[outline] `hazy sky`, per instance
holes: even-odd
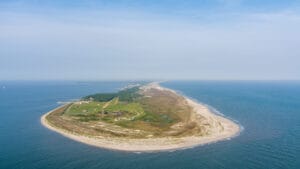
[[[300,0],[153,0],[102,0],[98,1],[88,0],[0,0],[0,80],[90,80],[145,79],[230,79],[241,80],[300,79]]]

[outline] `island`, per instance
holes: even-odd
[[[229,119],[215,113],[207,106],[179,94],[173,90],[161,86],[157,83],[150,83],[142,85],[131,85],[115,93],[103,93],[90,95],[82,98],[81,100],[65,104],[45,114],[41,118],[41,122],[44,126],[69,138],[80,142],[94,146],[108,149],[139,152],[152,151],[165,151],[189,148],[231,138],[239,133],[240,129],[239,125]]]

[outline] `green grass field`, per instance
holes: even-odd
[[[101,120],[102,121],[115,124],[123,127],[127,127],[132,128],[137,127],[137,125],[142,126],[142,124],[151,125],[158,127],[162,127],[167,126],[175,121],[172,117],[166,114],[161,114],[149,111],[149,110],[145,111],[145,108],[138,102],[121,102],[117,97],[107,102],[87,101],[77,102],[73,104],[63,113],[68,116],[75,117],[80,121],[84,121],[85,122]]]
[[[54,122],[69,129],[77,128],[79,132],[86,134],[88,133],[93,134],[105,133],[111,135],[118,135],[123,131],[123,135],[133,137],[147,137],[148,135],[155,136],[170,135],[175,136],[182,135],[188,131],[199,132],[195,126],[190,124],[190,115],[192,111],[191,107],[188,106],[183,98],[171,92],[154,89],[141,92],[135,88],[131,88],[115,93],[109,93],[90,95],[77,102],[73,103],[61,112],[61,118],[59,114],[53,115]],[[174,128],[173,124],[179,124],[185,126],[180,129]],[[127,134],[128,129],[132,132]]]
[[[64,114],[70,116],[78,117],[79,121],[83,121],[102,120],[107,122],[126,121],[132,121],[138,119],[139,119],[139,117],[144,115],[144,111],[140,104],[136,102],[130,102],[132,103],[124,102],[120,102],[118,97],[106,102],[88,101],[82,101],[74,103],[66,110]]]
[[[65,112],[66,115],[76,116],[79,115],[90,115],[99,113],[102,109],[105,103],[106,102],[87,102],[89,103],[84,103],[80,104],[76,103],[72,104]]]

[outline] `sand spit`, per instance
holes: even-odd
[[[115,137],[90,137],[70,132],[56,127],[47,121],[46,116],[50,113],[54,111],[53,110],[45,114],[41,117],[41,121],[42,125],[49,129],[59,133],[64,136],[79,142],[98,147],[103,148],[123,151],[142,152],[147,152],[166,151],[189,148],[201,145],[215,142],[228,139],[233,137],[237,135],[240,131],[240,126],[234,122],[224,117],[218,115],[214,113],[206,106],[190,99],[186,97],[185,98],[188,104],[193,108],[196,113],[195,120],[197,120],[197,115],[200,115],[206,118],[208,123],[212,124],[213,128],[210,132],[210,134],[205,136],[192,136],[180,137],[176,138],[172,137],[155,138],[139,139],[119,138]],[[148,85],[143,87],[145,89],[149,88],[153,88],[161,90],[167,90],[176,93],[175,91],[160,86],[156,83],[152,83]]]

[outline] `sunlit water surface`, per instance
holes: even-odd
[[[86,95],[98,92],[113,92],[131,82],[56,82],[0,82],[0,169],[7,169],[20,168],[29,169],[39,168],[44,169],[91,169],[95,168],[112,169],[145,169],[149,168],[164,169],[198,169],[202,168],[215,169],[300,169],[300,82],[242,82],[234,81],[230,82],[210,81],[182,81],[166,82],[161,85],[178,91],[185,95],[211,106],[224,115],[235,120],[243,126],[244,130],[240,135],[232,139],[189,149],[171,152],[149,153],[133,153],[114,151],[97,148],[73,141],[43,127],[40,123],[41,115],[58,106],[58,102],[76,99]]]

